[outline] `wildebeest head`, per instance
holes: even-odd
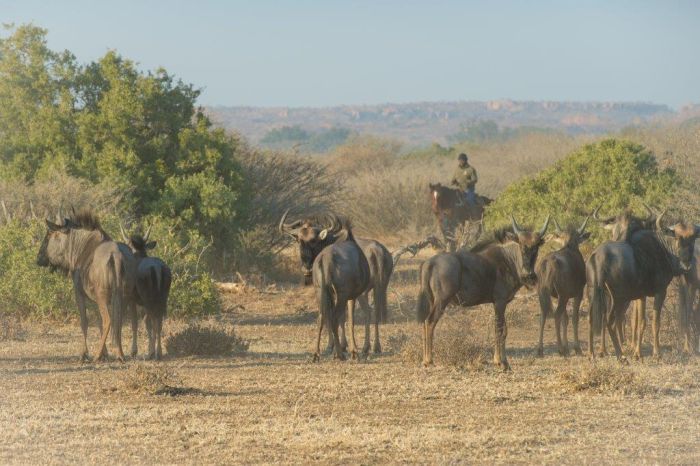
[[[549,235],[547,239],[558,243],[562,246],[578,249],[579,245],[585,241],[590,237],[590,232],[585,231],[590,216],[587,216],[580,227],[570,226],[563,230],[555,218],[554,220],[555,230],[553,234]]]
[[[289,212],[289,208],[283,215],[279,223],[279,231],[293,238],[299,244],[300,257],[302,265],[302,271],[304,275],[304,284],[309,286],[312,282],[312,268],[314,260],[325,247],[336,242],[343,229],[342,222],[335,216],[331,216],[326,220],[327,225],[322,225],[312,219],[297,220],[290,223],[286,223]]]
[[[611,232],[611,237],[612,241],[628,241],[631,236],[637,231],[642,230],[653,230],[659,217],[650,207],[645,204],[648,214],[647,218],[642,218],[634,215],[631,210],[626,210],[622,213],[618,215],[605,218],[600,218],[598,214],[600,207],[596,208],[593,215],[594,219],[603,225],[603,228]]]
[[[60,213],[54,222],[46,218],[47,230],[38,253],[36,262],[38,266],[64,269],[67,269],[68,237],[72,224],[71,220],[67,218],[61,218]]]
[[[517,223],[513,215],[511,215],[512,225],[512,231],[506,231],[504,239],[518,244],[520,257],[518,263],[519,268],[518,272],[521,282],[527,286],[533,286],[536,282],[536,278],[535,267],[540,247],[544,243],[544,239],[550,220],[550,215],[547,216],[541,229],[537,232],[533,232],[527,229],[521,228]]]
[[[690,271],[694,260],[694,253],[695,243],[700,234],[700,225],[691,224],[683,222],[680,222],[663,229],[664,233],[675,239],[675,246],[680,263],[681,269],[685,272]]]
[[[151,227],[150,225],[143,236],[136,234],[128,235],[120,222],[120,230],[123,242],[128,245],[135,257],[140,258],[148,257],[148,250],[154,249],[157,245],[157,241],[149,241]]]

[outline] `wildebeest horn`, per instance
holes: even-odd
[[[151,228],[152,228],[152,224],[150,225],[149,225],[145,233],[144,238],[144,242],[148,242],[150,234]]]
[[[124,243],[128,244],[129,243],[129,239],[127,234],[126,233],[121,221],[119,223],[120,230]]]
[[[546,218],[543,226],[539,233],[539,236],[542,237],[544,236],[546,232],[549,225],[550,219],[550,214],[548,214]]]
[[[656,221],[656,227],[658,231],[661,231],[662,230],[662,226],[661,222],[667,211],[667,209],[666,209],[663,211],[657,216]]]
[[[590,215],[586,217],[581,225],[578,230],[578,233],[579,235],[584,233],[586,227],[590,217]]]
[[[513,214],[511,214],[512,226],[515,234],[520,234],[521,230],[517,223]]]
[[[599,212],[602,206],[603,205],[598,205],[600,206],[596,207],[592,214],[594,219],[598,221],[602,220],[599,217]]]
[[[562,232],[562,230],[556,218],[553,218],[553,219],[555,226],[556,230],[558,233]]]
[[[603,219],[599,217],[599,212],[602,206],[603,205],[599,206],[594,210],[593,215],[594,220],[595,220],[600,223],[605,223],[607,224],[612,222],[615,220],[615,216],[605,218]]]
[[[285,221],[289,213],[290,209],[287,209],[284,213],[279,223],[278,228],[281,233],[286,234],[293,234],[289,231],[297,227],[302,223],[298,220],[290,224],[286,224]]]
[[[656,217],[658,217],[658,213],[653,210],[650,206],[643,202],[643,205],[648,212],[649,216],[648,214],[647,220],[649,221],[651,221]]]

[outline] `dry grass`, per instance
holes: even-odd
[[[317,365],[308,362],[315,331],[315,306],[312,288],[290,287],[228,295],[229,320],[235,323],[236,335],[250,342],[246,357],[168,358],[163,363],[79,363],[80,330],[78,325],[28,326],[26,341],[5,341],[0,348],[0,464],[121,462],[126,464],[315,463],[431,463],[513,463],[696,464],[700,453],[700,384],[700,361],[695,356],[680,362],[667,350],[660,362],[649,358],[622,368],[611,358],[599,359],[594,370],[586,357],[556,357],[551,321],[547,322],[544,358],[533,358],[539,308],[523,293],[511,304],[519,324],[509,321],[507,352],[513,371],[505,374],[491,364],[493,311],[489,305],[466,310],[450,308],[436,330],[436,345],[443,345],[454,333],[484,349],[488,360],[477,370],[469,370],[461,344],[452,346],[466,370],[456,370],[450,360],[436,358],[436,366],[426,369],[406,360],[402,348],[419,341],[420,329],[411,316],[397,312],[396,291],[408,300],[415,298],[417,258],[401,261],[389,293],[392,320],[380,329],[385,353],[361,362],[338,362],[326,357]],[[184,396],[155,396],[158,385],[188,390]],[[165,322],[165,334],[178,333],[185,325],[170,319]],[[91,349],[95,347],[98,331],[90,328]],[[589,330],[583,322],[581,336]]]
[[[172,356],[224,356],[245,353],[248,349],[249,343],[236,335],[233,325],[210,320],[192,322],[182,329],[168,335],[163,342],[168,354]]]
[[[9,340],[20,341],[24,341],[27,335],[27,333],[21,320],[16,314],[9,315],[4,313],[0,315],[0,342]]]

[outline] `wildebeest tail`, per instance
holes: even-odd
[[[552,288],[555,283],[554,270],[545,263],[543,263],[543,269],[538,271],[538,276],[537,291],[542,314],[544,317],[552,315]]]
[[[417,300],[416,313],[417,320],[421,323],[425,321],[430,313],[432,297],[432,293],[430,289],[430,277],[432,270],[432,263],[428,261],[421,264],[420,271],[420,289]]]
[[[323,318],[328,328],[332,328],[331,324],[332,322],[334,305],[332,284],[330,282],[330,273],[325,264],[321,264],[320,270],[322,275],[320,283],[319,304],[319,311]]]
[[[688,334],[688,327],[691,323],[689,318],[692,313],[692,299],[690,295],[688,286],[684,282],[683,277],[679,277],[677,288],[678,293],[677,314],[677,323],[680,333],[684,336]]]
[[[377,278],[373,290],[374,304],[378,320],[384,324],[387,320],[388,316],[387,295],[389,280],[393,270],[393,261],[388,251],[382,257],[376,258],[377,262]]]
[[[112,276],[111,285],[112,294],[111,299],[110,316],[112,331],[112,345],[121,345],[121,336],[123,312],[123,298],[122,300],[124,281],[124,265],[121,256],[116,256],[112,253],[108,262]]]

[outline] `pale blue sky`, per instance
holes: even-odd
[[[204,90],[200,102],[206,105],[301,106],[444,100],[485,100],[503,98],[535,100],[595,100],[648,101],[675,106],[700,101],[700,2],[690,1],[408,1],[124,1],[63,1],[0,0],[0,22],[18,24],[30,21],[49,30],[49,45],[55,49],[70,49],[83,63],[97,58],[112,48],[149,70],[161,66]]]

